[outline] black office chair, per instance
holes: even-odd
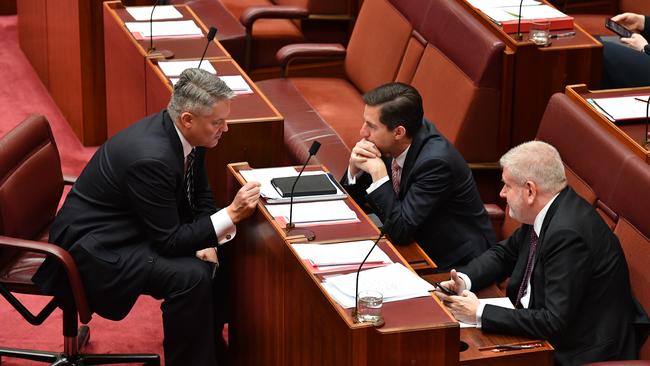
[[[44,240],[55,215],[63,190],[64,184],[58,151],[49,124],[43,116],[30,116],[0,140],[0,293],[31,325],[41,325],[58,306],[63,310],[63,325],[64,347],[63,352],[53,352],[7,348],[0,348],[0,364],[3,356],[46,362],[56,365],[93,365],[123,363],[143,363],[149,365],[160,365],[160,357],[156,354],[124,354],[84,355],[79,352],[89,339],[89,327],[85,324],[78,328],[78,321],[87,324],[92,316],[85,294],[81,278],[74,261],[67,251]],[[47,255],[55,258],[66,271],[71,295],[64,298],[53,298],[38,314],[33,315],[13,294],[43,295],[31,279]]]

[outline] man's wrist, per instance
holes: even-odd
[[[643,52],[648,55],[650,55],[650,44],[646,44],[643,48]]]

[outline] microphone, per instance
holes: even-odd
[[[355,300],[355,306],[352,314],[355,323],[362,322],[358,316],[358,304],[359,300],[358,296],[359,292],[359,277],[362,267],[375,247],[377,246],[379,241],[385,236],[386,232],[392,223],[390,217],[393,207],[394,201],[391,201],[389,208],[386,212],[386,218],[385,222],[381,228],[380,233],[373,245],[359,266],[356,272]],[[376,326],[383,325],[383,320],[381,320],[373,324]]]
[[[200,68],[202,62],[206,54],[208,48],[210,44],[214,39],[216,35],[218,29],[214,27],[210,27],[207,36],[207,42],[204,50],[197,68]]]
[[[150,16],[150,44],[149,48],[147,52],[147,58],[159,60],[173,58],[174,54],[171,50],[156,50],[153,44],[153,17],[155,9],[159,2],[163,5],[165,5],[166,0],[156,0],[152,6],[152,10]]]
[[[315,234],[311,230],[300,228],[296,228],[294,223],[292,221],[292,211],[294,196],[294,191],[297,183],[308,163],[311,157],[315,155],[319,149],[321,145],[318,141],[314,141],[311,146],[309,150],[309,155],[302,167],[292,186],[291,190],[290,203],[290,209],[289,222],[286,226],[287,236],[302,234],[306,237],[308,241],[314,240]]]
[[[520,2],[519,9],[518,17],[517,30],[517,38],[518,40],[522,40],[523,38],[523,36],[521,32],[520,31],[521,21],[522,13],[522,9],[523,1],[525,0],[521,0]]]

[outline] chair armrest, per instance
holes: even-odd
[[[346,54],[346,50],[344,46],[340,44],[316,43],[302,43],[298,44],[293,44],[285,46],[278,50],[276,54],[276,58],[282,69],[282,75],[286,77],[289,65],[295,60],[304,59],[327,59],[336,60],[345,58]]]
[[[402,245],[395,245],[395,247],[399,253],[417,274],[421,276],[433,273],[437,267],[435,264],[419,245],[416,241],[411,243]]]
[[[244,10],[244,11],[240,17],[240,22],[246,27],[247,33],[249,33],[255,21],[259,19],[305,19],[310,15],[306,8],[294,6],[287,6],[275,5],[273,6],[252,6]]]
[[[62,265],[66,272],[70,285],[81,322],[86,324],[91,320],[92,314],[88,305],[80,275],[75,262],[68,252],[64,249],[51,243],[14,238],[0,235],[0,248],[18,249],[23,251],[27,251],[45,254],[54,258]]]

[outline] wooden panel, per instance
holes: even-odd
[[[48,45],[47,38],[48,34],[47,27],[47,0],[32,0],[28,1],[21,1],[17,4],[19,40],[20,46],[41,80],[47,88],[49,84],[48,51]]]
[[[17,7],[16,0],[4,0],[0,2],[0,15],[12,15],[17,13]]]

